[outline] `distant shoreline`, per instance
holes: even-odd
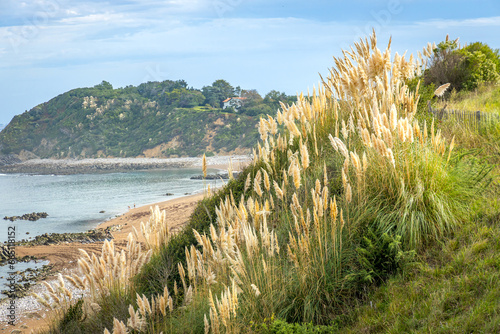
[[[59,175],[99,173],[121,172],[141,170],[153,170],[175,168],[201,167],[202,161],[202,157],[184,157],[182,158],[107,158],[85,159],[32,159],[17,163],[0,166],[0,173],[8,173],[10,174],[17,173],[47,175],[52,174]],[[235,155],[231,156],[217,156],[207,157],[207,165],[210,167],[224,169],[229,165],[231,159],[234,167],[237,168],[240,164],[247,165],[253,158],[248,155]]]

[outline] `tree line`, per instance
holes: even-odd
[[[234,87],[228,81],[221,79],[217,79],[211,84],[198,89],[189,86],[185,80],[167,80],[160,82],[149,82],[141,84],[137,87],[129,86],[115,90],[117,93],[122,90],[138,93],[140,95],[151,100],[155,100],[163,106],[171,108],[191,108],[199,106],[218,109],[223,107],[223,101],[228,98],[233,97],[244,97],[241,107],[236,110],[233,108],[226,108],[225,111],[230,112],[236,112],[252,116],[263,114],[274,114],[280,106],[280,103],[291,104],[296,101],[296,96],[291,96],[277,90],[272,90],[263,97],[254,89],[243,89],[239,86]],[[104,81],[92,88],[106,91],[113,90],[112,85],[108,82]]]

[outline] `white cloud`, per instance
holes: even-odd
[[[121,21],[125,17],[123,14],[103,13],[97,14],[91,14],[83,16],[71,17],[60,19],[59,23],[63,24],[76,25],[82,24],[85,25],[91,23],[97,23],[101,24],[113,21]]]
[[[495,17],[485,17],[468,19],[456,20],[444,20],[440,19],[434,20],[429,20],[415,23],[420,26],[434,27],[442,29],[444,28],[467,27],[493,27],[500,26],[500,15]]]

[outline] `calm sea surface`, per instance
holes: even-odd
[[[8,226],[15,226],[17,240],[33,238],[38,235],[45,233],[81,232],[94,228],[100,223],[128,211],[128,207],[139,206],[150,204],[202,191],[204,182],[200,180],[191,180],[189,177],[202,174],[200,169],[177,169],[150,171],[137,171],[122,173],[63,175],[0,174],[0,241],[5,242],[7,238]],[[19,220],[14,222],[3,220],[4,216],[21,215],[33,212],[47,212],[49,217],[32,222]],[[5,276],[6,268],[0,268],[0,276]],[[167,192],[174,195],[166,196]]]
[[[0,241],[6,241],[8,226],[16,226],[16,240],[26,239],[45,233],[81,232],[95,227],[100,223],[127,211],[129,207],[146,205],[202,191],[203,181],[199,180],[191,180],[189,177],[202,174],[200,169],[171,169],[158,171],[138,171],[122,173],[92,174],[64,175],[48,175],[0,174],[0,218],[34,212],[47,212],[49,216],[34,222],[28,221],[20,221],[12,222],[0,219]],[[167,197],[167,193],[175,194]]]

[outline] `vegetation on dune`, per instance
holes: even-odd
[[[151,259],[129,283],[98,289],[99,293],[80,304],[68,301],[60,321],[54,323],[52,333],[72,332],[155,333],[166,332],[217,333],[451,332],[479,332],[494,333],[500,331],[500,306],[497,289],[500,280],[498,183],[493,177],[498,174],[499,132],[478,133],[461,125],[435,121],[419,101],[419,90],[432,99],[436,84],[420,88],[419,80],[428,73],[425,60],[391,54],[390,47],[379,50],[375,33],[368,39],[361,40],[342,58],[334,58],[335,65],[320,87],[309,96],[300,95],[295,103],[281,106],[275,117],[261,118],[259,125],[260,142],[255,150],[254,162],[222,189],[200,202],[186,228],[175,236],[166,235],[161,212],[154,213],[149,223],[141,229],[144,236],[164,235],[147,244],[152,253]],[[108,249],[101,258],[82,260],[80,266],[91,260],[95,265],[108,264],[113,275],[121,273],[116,254]],[[108,280],[87,278],[85,285],[100,286]],[[430,58],[437,51],[430,43],[422,52]],[[98,311],[87,311],[94,303],[102,306]],[[124,253],[124,260],[137,258]],[[485,153],[476,148],[487,147]]]

